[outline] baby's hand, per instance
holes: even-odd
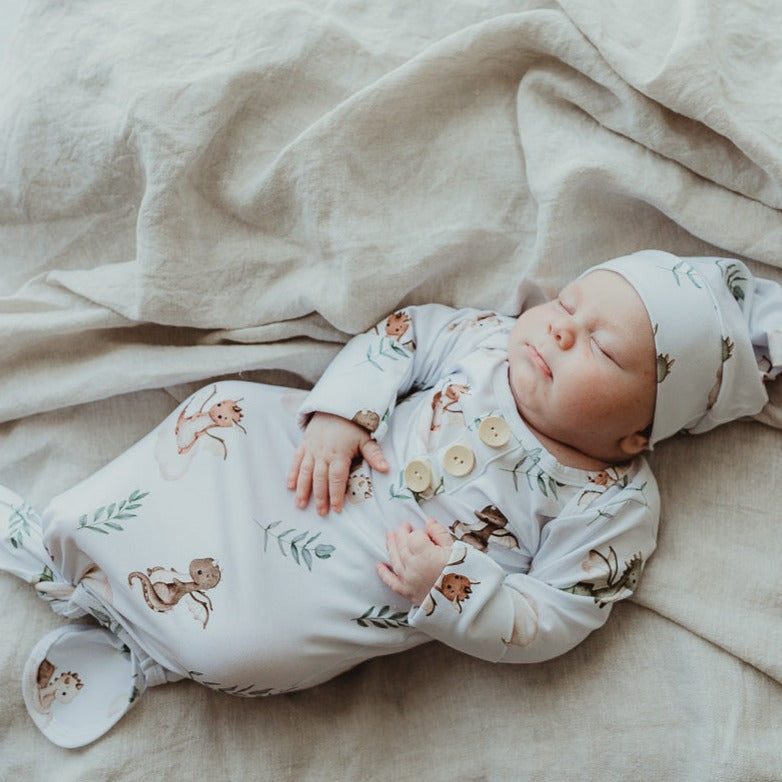
[[[421,605],[449,560],[453,539],[448,530],[433,519],[428,518],[425,530],[414,530],[410,524],[405,524],[396,531],[387,533],[387,547],[390,563],[378,563],[377,572],[383,582],[396,593],[410,600],[413,604]]]
[[[299,508],[305,508],[312,492],[318,514],[325,515],[331,509],[337,511],[342,510],[351,461],[360,453],[372,469],[387,473],[389,467],[380,447],[366,429],[340,416],[318,412],[312,416],[307,426],[301,443],[297,449],[286,479],[288,488],[296,491],[296,503]]]

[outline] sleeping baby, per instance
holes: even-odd
[[[99,623],[66,624],[45,637],[33,650],[23,673],[23,696],[34,722],[54,743],[69,747],[84,745],[106,732],[149,686],[185,678],[245,698],[299,690],[322,682],[369,658],[401,651],[434,639],[491,662],[534,663],[564,654],[605,623],[614,603],[632,595],[655,545],[659,513],[658,488],[642,452],[681,430],[697,433],[760,410],[768,399],[763,384],[782,367],[782,293],[776,283],[754,278],[741,261],[712,258],[680,258],[661,251],[645,251],[597,265],[564,287],[557,299],[528,307],[515,319],[491,312],[431,305],[405,307],[349,342],[310,392],[239,381],[213,383],[190,397],[150,434],[91,477],[53,499],[40,517],[14,493],[0,488],[0,566],[29,582],[55,611],[71,619],[89,614]]]

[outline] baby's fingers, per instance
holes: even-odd
[[[317,460],[314,465],[312,485],[313,487],[313,496],[317,512],[321,515],[325,515],[328,511],[329,503],[329,464],[322,460]]]
[[[393,591],[401,596],[406,597],[404,586],[402,581],[394,572],[387,563],[379,562],[376,565],[376,570],[382,582]]]
[[[363,457],[372,469],[382,472],[389,472],[389,465],[379,444],[374,440],[370,438],[360,445],[360,451]]]
[[[429,517],[426,523],[426,531],[429,538],[432,542],[439,546],[450,546],[453,542],[453,537],[448,529],[434,519]]]
[[[296,486],[296,503],[299,508],[305,508],[309,500],[310,494],[312,487],[312,478],[314,466],[314,459],[307,454],[301,461],[299,465]]]
[[[337,512],[342,510],[348,479],[350,464],[350,460],[337,460],[330,463],[328,477],[328,490],[332,509]]]
[[[400,544],[396,532],[391,531],[386,534],[386,546],[389,558],[390,568],[395,574],[399,575],[403,573],[404,569],[404,565],[402,555],[400,551]]]
[[[304,456],[304,446],[300,445],[295,452],[288,471],[287,478],[287,487],[292,490],[296,489],[300,467]]]

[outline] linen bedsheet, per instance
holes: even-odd
[[[522,279],[533,278],[549,291],[597,261],[651,246],[682,254],[739,256],[757,273],[782,281],[782,8],[771,2],[688,0],[474,0],[335,0],[187,3],[28,0],[0,74],[0,480],[38,507],[140,438],[193,390],[219,376],[308,386],[345,340],[398,306],[431,301],[517,313]],[[187,682],[155,688],[103,739],[79,751],[60,750],[40,736],[25,713],[18,680],[32,644],[61,621],[22,582],[0,575],[3,615],[0,637],[0,778],[141,781],[161,777],[290,780],[779,780],[782,776],[782,540],[779,528],[782,388],[770,388],[772,402],[759,418],[660,445],[650,457],[663,489],[660,544],[633,599],[617,606],[608,625],[562,659],[527,667],[490,665],[435,644],[367,663],[311,691],[252,700],[228,697]]]

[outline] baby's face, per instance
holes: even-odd
[[[509,337],[508,355],[510,384],[520,415],[537,433],[586,455],[608,462],[621,461],[643,450],[647,443],[640,434],[652,421],[656,391],[655,348],[653,332],[645,307],[634,288],[620,275],[606,270],[598,270],[568,284],[556,299],[533,308],[520,315]]]

